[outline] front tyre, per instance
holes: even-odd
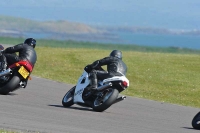
[[[194,129],[200,129],[200,112],[198,112],[194,117],[192,121],[192,125]]]
[[[109,88],[105,90],[99,95],[97,97],[94,101],[93,106],[93,110],[99,112],[101,112],[105,110],[110,107],[117,98],[119,94],[119,91],[117,89],[111,88]]]
[[[65,107],[69,107],[73,105],[74,104],[73,99],[75,91],[76,86],[75,86],[69,90],[65,95],[62,100],[62,105]]]

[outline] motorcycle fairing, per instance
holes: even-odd
[[[9,66],[9,68],[12,68],[17,66],[18,65],[23,66],[30,72],[32,72],[33,68],[33,67],[29,62],[25,61],[21,61],[17,62]]]
[[[129,86],[129,80],[124,76],[113,76],[115,77],[105,79],[103,80],[103,84],[108,82],[117,81],[123,81],[121,82],[126,81],[127,82],[127,86]]]
[[[85,88],[89,85],[90,81],[89,82],[89,77],[88,73],[84,70],[82,74],[79,78],[75,89],[74,97],[73,101],[74,99],[74,103],[84,103],[83,99],[82,98],[82,94]]]

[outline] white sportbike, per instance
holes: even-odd
[[[62,103],[64,107],[69,107],[75,104],[86,107],[89,107],[93,109],[94,111],[101,112],[109,108],[111,105],[123,100],[127,97],[125,96],[119,96],[119,93],[123,91],[127,88],[129,87],[129,80],[125,77],[127,76],[115,76],[111,78],[104,79],[103,81],[98,80],[98,86],[95,92],[91,94],[88,98],[88,93],[90,93],[90,89],[89,91],[87,88],[90,84],[89,74],[85,68],[76,85],[77,86],[72,87],[65,95],[62,100]]]

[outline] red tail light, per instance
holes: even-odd
[[[123,81],[122,84],[124,87],[128,87],[128,83],[125,81]]]

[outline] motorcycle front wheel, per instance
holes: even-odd
[[[200,112],[198,112],[194,117],[192,121],[192,125],[194,129],[200,129]]]
[[[69,107],[73,105],[74,104],[73,100],[75,89],[76,86],[75,86],[69,90],[65,95],[62,100],[62,105],[65,107]]]
[[[117,89],[111,88],[109,88],[105,90],[98,95],[95,99],[93,105],[93,110],[99,112],[101,112],[105,110],[111,106],[117,98],[119,94],[119,91]]]

